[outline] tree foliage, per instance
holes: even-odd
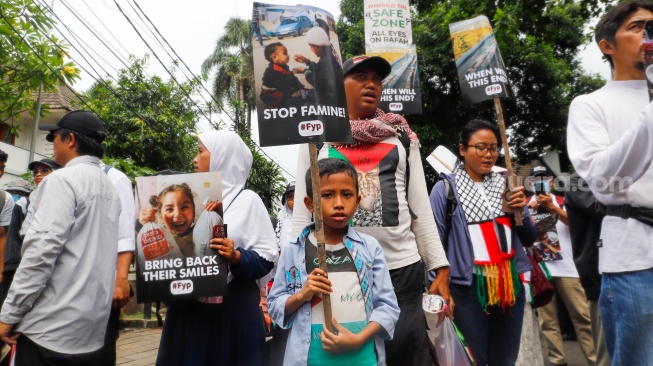
[[[213,53],[202,63],[202,72],[208,74],[215,71],[213,82],[213,94],[220,107],[225,109],[234,114],[234,129],[238,132],[248,136],[251,132],[251,114],[255,107],[254,82],[254,73],[252,53],[252,33],[249,19],[229,18],[225,26],[223,35],[218,38]]]
[[[53,28],[54,23],[40,7],[31,0],[3,0],[0,6],[0,123],[7,123],[12,125],[15,117],[27,110],[33,117],[35,113],[36,95],[40,86],[46,91],[53,91],[63,80],[69,84],[79,78],[79,70],[72,62],[66,61],[66,55],[67,45],[54,36],[47,37],[48,32]],[[41,113],[45,113],[44,107]]]
[[[574,97],[599,88],[603,82],[599,76],[587,74],[580,66],[578,52],[591,38],[585,27],[589,20],[602,12],[606,5],[615,2],[608,0],[532,0],[526,1],[452,0],[436,2],[429,0],[413,0],[411,4],[413,23],[413,42],[417,45],[424,115],[405,116],[421,138],[423,157],[440,144],[453,149],[458,144],[458,136],[462,126],[471,119],[478,118],[492,121],[496,120],[492,101],[468,105],[462,102],[448,26],[451,23],[483,15],[490,19],[516,98],[503,101],[506,123],[511,132],[509,141],[518,161],[527,162],[549,147],[562,152],[566,151],[565,131],[569,105]],[[342,0],[338,30],[344,57],[364,53],[363,0]],[[431,174],[428,181],[436,180]]]
[[[192,96],[198,92],[199,81],[188,81],[178,86],[173,80],[165,81],[157,76],[148,77],[144,72],[147,62],[147,55],[144,59],[131,58],[131,64],[129,68],[119,70],[116,83],[111,79],[105,79],[97,82],[84,94],[85,106],[93,110],[102,120],[110,135],[105,142],[107,156],[115,158],[130,159],[136,167],[144,167],[157,171],[165,169],[188,172],[192,170],[191,162],[197,150],[196,127],[200,113],[197,106],[186,97],[186,93]]]

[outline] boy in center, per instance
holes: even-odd
[[[378,241],[370,236],[354,231],[349,225],[360,201],[357,172],[349,162],[338,159],[329,158],[318,161],[321,187],[320,192],[326,248],[328,274],[318,268],[317,249],[314,223],[307,226],[298,237],[285,246],[280,258],[274,284],[268,297],[271,318],[284,329],[291,328],[284,359],[284,365],[329,365],[338,364],[361,365],[385,365],[384,340],[392,338],[399,311],[384,255]],[[337,332],[330,332],[324,325],[322,294],[330,294],[333,316],[332,323]],[[308,196],[303,199],[309,212],[314,212],[310,169],[305,178]]]

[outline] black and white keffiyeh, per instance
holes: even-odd
[[[497,305],[503,308],[514,305],[521,286],[517,272],[512,260],[514,253],[512,246],[511,219],[502,211],[505,180],[501,175],[491,172],[485,175],[483,183],[485,199],[461,163],[454,171],[458,196],[467,220],[467,230],[470,238],[474,256],[474,271],[477,281],[477,296],[484,309],[489,305]]]
[[[505,181],[503,177],[495,172],[491,172],[485,175],[483,184],[486,197],[490,205],[486,205],[481,192],[478,191],[474,182],[466,171],[462,163],[455,170],[456,182],[456,186],[460,200],[462,206],[468,223],[476,223],[493,220],[497,217],[504,215],[502,211],[502,195],[505,189]]]

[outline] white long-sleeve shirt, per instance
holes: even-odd
[[[616,205],[627,204],[639,207],[653,207],[653,170],[650,163],[653,158],[653,106],[649,102],[646,81],[632,80],[634,81],[610,81],[602,88],[592,93],[576,97],[570,107],[567,134],[567,146],[570,159],[579,175],[590,183],[593,192],[599,201],[607,205]],[[606,216],[603,221],[601,234],[602,246],[599,252],[599,268],[600,272],[615,273],[648,269],[653,267],[653,227],[632,219],[624,219],[614,216]]]
[[[109,179],[113,184],[117,191],[119,196],[122,208],[119,219],[119,226],[118,253],[133,251],[135,250],[135,204],[134,195],[131,182],[127,176],[119,170],[115,168],[110,168],[106,174]],[[103,170],[105,169],[102,163]]]
[[[418,144],[411,144],[409,161],[410,176],[407,188],[405,183],[406,169],[406,151],[399,139],[391,136],[380,143],[397,150],[390,150],[389,154],[396,154],[396,161],[389,163],[394,170],[388,172],[392,177],[379,177],[383,199],[380,215],[396,215],[397,222],[390,225],[374,225],[364,226],[354,225],[355,230],[369,235],[378,240],[384,252],[390,270],[401,268],[417,262],[421,259],[428,271],[449,265],[439,237],[431,209]],[[303,199],[306,195],[305,173],[311,165],[307,144],[300,146],[297,167],[297,179],[295,193],[296,202],[293,212],[293,226],[292,235],[295,239],[311,220],[311,214],[303,203]],[[326,143],[319,153],[319,159],[329,158],[329,147]],[[409,207],[416,214],[417,219],[411,219]],[[359,157],[363,160],[368,157],[364,151]],[[357,160],[351,163],[357,166]]]
[[[22,248],[22,258],[0,314],[0,321],[7,324],[16,324],[15,330],[41,346],[59,353],[74,354],[92,352],[102,347],[112,299],[116,268],[118,233],[118,219],[121,209],[119,197],[113,185],[100,168],[100,160],[90,156],[82,156],[73,159],[63,168],[51,173],[41,184],[34,197],[32,204],[34,215],[33,220],[27,231]]]

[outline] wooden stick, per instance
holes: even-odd
[[[454,169],[450,166],[449,167],[448,163],[443,160],[432,152],[430,155],[432,156],[446,168],[453,172]]]
[[[318,265],[326,274],[327,270],[325,242],[323,224],[323,216],[321,204],[320,185],[320,176],[317,163],[318,159],[316,143],[309,143],[310,164],[313,196],[315,231],[315,235],[317,243],[318,261]],[[332,322],[332,311],[330,295],[321,294],[323,302],[324,321],[324,325],[329,331],[334,332],[334,328]]]
[[[515,187],[515,180],[513,174],[513,169],[510,155],[510,151],[508,143],[506,130],[503,112],[501,104],[500,98],[495,96],[494,101],[495,108],[499,125],[502,142],[504,149],[505,159],[507,172],[506,176],[508,183],[508,188],[511,192]],[[523,216],[523,212],[518,209],[513,209],[513,212],[516,226],[522,226]]]

